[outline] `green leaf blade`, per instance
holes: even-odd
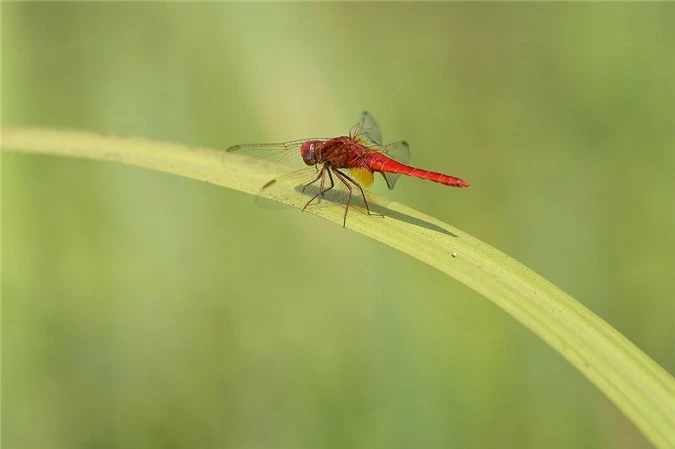
[[[357,211],[350,211],[346,227],[401,251],[456,279],[489,299],[515,318],[557,351],[595,385],[659,448],[675,448],[675,381],[672,376],[612,327],[573,298],[522,264],[479,240],[434,218],[397,203],[390,203],[373,196],[369,200],[376,212],[387,212],[384,219],[373,218]],[[33,128],[9,128],[2,131],[2,150],[84,158],[117,162],[166,172],[258,195],[260,186],[270,178],[249,168],[258,162],[235,156],[222,156],[224,151],[107,135]],[[342,226],[342,207],[308,208],[309,212]],[[297,207],[307,201],[300,191],[296,197],[284,200]]]

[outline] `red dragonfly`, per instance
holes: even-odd
[[[315,200],[336,187],[335,178],[347,189],[348,195],[343,222],[344,227],[355,187],[363,198],[368,215],[379,215],[371,213],[364,191],[374,182],[374,172],[381,173],[389,189],[393,189],[400,174],[428,180],[454,187],[469,187],[469,183],[456,177],[409,166],[410,154],[408,145],[404,140],[382,146],[382,135],[379,125],[368,112],[363,112],[358,123],[350,131],[349,135],[332,138],[314,138],[297,140],[283,143],[237,145],[228,148],[225,152],[264,159],[279,163],[289,168],[293,167],[297,169],[263,184],[263,190],[284,184],[292,187],[302,186],[302,191],[318,181],[319,187],[315,194],[304,204],[303,211]]]

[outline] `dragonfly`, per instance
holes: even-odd
[[[302,212],[313,202],[338,186],[346,188],[347,198],[342,227],[346,227],[347,214],[355,191],[363,198],[368,215],[380,215],[371,212],[365,192],[374,182],[375,173],[380,173],[389,189],[393,189],[400,174],[427,180],[449,186],[462,188],[469,187],[469,183],[457,177],[410,166],[410,152],[408,143],[403,140],[389,144],[383,145],[381,128],[369,112],[363,111],[358,123],[352,127],[348,135],[331,138],[309,138],[280,143],[250,144],[235,145],[227,149],[225,154],[231,153],[276,162],[287,168],[288,172],[265,183],[260,190],[265,190],[282,185],[300,187],[302,191],[318,182],[318,189],[304,205]]]

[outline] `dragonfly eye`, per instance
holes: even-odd
[[[315,156],[315,142],[307,142],[302,145],[301,149],[301,153],[304,161],[307,165],[316,165]]]

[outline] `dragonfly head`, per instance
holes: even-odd
[[[301,149],[300,147],[301,154],[305,163],[310,166],[316,165],[317,161],[317,155],[316,153],[318,149],[318,141],[314,141],[310,140],[302,144]]]

